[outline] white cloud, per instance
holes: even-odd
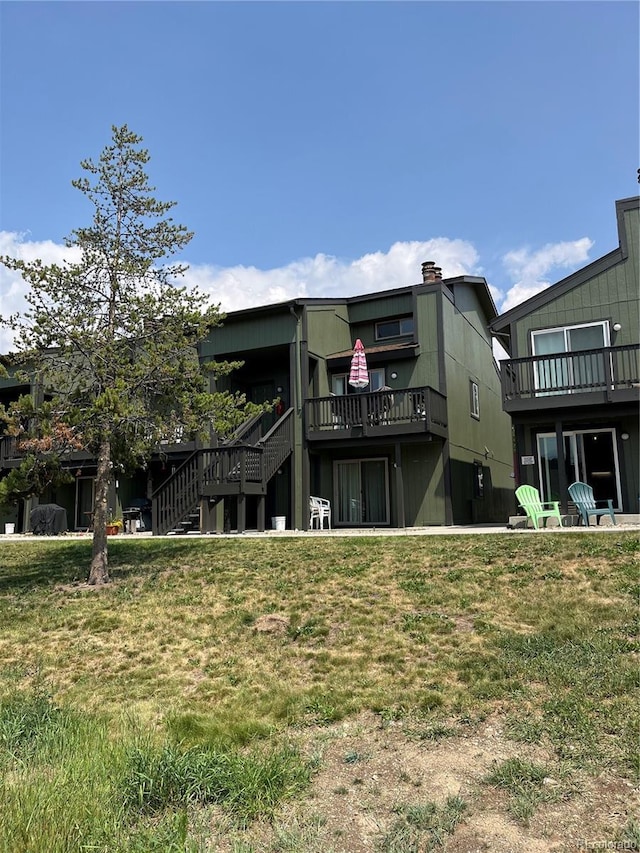
[[[372,252],[354,260],[345,260],[324,254],[299,259],[279,268],[263,270],[253,266],[221,267],[196,263],[190,267],[183,281],[187,286],[196,285],[226,312],[303,297],[336,298],[370,293],[417,283],[421,281],[421,263],[432,259],[442,268],[445,278],[465,274],[483,275],[478,253],[472,244],[463,240],[439,237],[424,241],[395,242],[387,251]],[[545,245],[537,250],[522,248],[508,252],[502,259],[506,275],[514,283],[504,292],[490,284],[490,289],[499,311],[505,311],[550,285],[551,271],[578,268],[586,262],[593,242],[586,237],[578,240]],[[77,251],[49,241],[30,241],[26,235],[0,231],[0,253],[30,261],[40,258],[46,264],[77,260]],[[19,275],[0,265],[0,317],[24,310],[27,287]],[[0,327],[0,353],[12,348],[12,335]]]
[[[434,260],[442,268],[444,277],[466,274],[481,274],[478,267],[478,253],[469,242],[439,237],[426,241],[396,242],[388,251],[371,253],[355,260],[343,260],[324,254],[296,260],[282,267],[268,270],[242,266],[223,268],[210,265],[193,264],[181,282],[188,286],[197,286],[226,312],[284,301],[299,297],[334,297],[353,296],[418,283],[421,279],[421,263],[426,260]],[[71,250],[51,242],[31,242],[25,236],[11,232],[0,232],[0,255],[8,255],[29,261],[40,257],[45,264],[60,263],[66,258],[74,257]],[[27,287],[18,274],[10,271],[0,265],[0,316],[24,310]],[[6,330],[0,328],[0,352],[6,352],[11,348],[12,338]]]
[[[52,241],[29,241],[26,235],[15,232],[0,231],[0,256],[7,256],[28,262],[40,259],[46,264],[61,264],[66,260],[78,260],[78,249],[71,249],[63,245],[57,244]],[[6,317],[18,311],[23,311],[28,307],[25,298],[29,287],[18,273],[0,265],[0,317]],[[0,326],[0,354],[9,351],[13,345],[13,333]]]
[[[355,260],[343,260],[323,254],[297,260],[279,268],[267,270],[242,266],[225,268],[203,265],[193,265],[185,277],[185,284],[195,285],[210,295],[213,301],[221,303],[223,310],[230,311],[302,297],[320,297],[331,298],[358,295],[418,283],[421,279],[421,263],[426,260],[436,260],[446,277],[477,272],[478,254],[469,242],[444,238],[435,238],[428,241],[397,242],[386,252],[371,253]]]
[[[516,281],[499,304],[500,312],[506,311],[548,287],[552,282],[545,278],[553,270],[577,269],[588,260],[589,252],[593,245],[593,241],[586,237],[577,240],[546,245],[534,252],[527,247],[511,251],[504,255],[502,260],[509,277]],[[560,274],[553,277],[559,278]]]

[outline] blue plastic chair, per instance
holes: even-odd
[[[589,517],[593,515],[597,517],[608,515],[610,516],[614,525],[617,524],[614,513],[612,500],[595,501],[592,487],[585,483],[578,481],[571,484],[568,488],[568,492],[578,511],[580,521],[589,527]],[[597,503],[607,503],[607,508],[597,508]]]

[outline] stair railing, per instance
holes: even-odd
[[[259,446],[264,449],[263,468],[263,474],[265,485],[278,470],[291,453],[293,449],[293,407],[290,407],[259,442]]]
[[[229,446],[240,443],[255,445],[261,437],[262,433],[262,420],[265,413],[260,412],[246,420],[236,429],[226,441],[224,446]]]
[[[157,535],[164,535],[174,528],[197,504],[202,490],[203,468],[202,450],[196,450],[180,465],[172,475],[152,493],[152,532]]]
[[[155,535],[164,535],[177,526],[185,517],[197,507],[205,487],[237,482],[242,493],[246,483],[267,483],[293,450],[292,440],[293,408],[289,408],[263,438],[253,445],[239,439],[255,434],[260,428],[261,414],[249,421],[234,434],[231,444],[221,447],[195,450],[152,495],[152,528]]]

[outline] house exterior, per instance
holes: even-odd
[[[500,377],[493,355],[489,325],[497,316],[485,279],[467,275],[443,280],[439,268],[430,262],[423,265],[421,283],[373,294],[342,299],[301,299],[228,313],[223,326],[213,329],[201,346],[201,360],[242,360],[243,366],[218,382],[256,402],[279,401],[272,411],[250,420],[224,441],[214,436],[205,444],[181,441],[160,447],[145,472],[116,482],[111,501],[117,512],[148,499],[152,505],[145,527],[155,533],[263,529],[275,518],[284,518],[287,529],[309,528],[309,495],[321,496],[331,501],[333,527],[405,527],[505,521],[514,510],[513,450],[510,418],[501,407]],[[67,461],[76,481],[46,498],[65,506],[75,528],[85,527],[91,508],[93,461],[75,456]],[[354,344],[359,337],[365,346],[370,386],[359,392],[349,386],[348,375]],[[5,438],[0,444],[0,474],[16,461],[17,452]],[[17,391],[6,379],[0,387],[0,400]]]
[[[640,197],[616,201],[619,247],[491,321],[489,326],[511,357],[501,363],[502,405],[514,424],[517,481],[538,487],[544,500],[559,500],[565,513],[571,512],[566,488],[577,479],[592,486],[597,500],[612,499],[616,511],[637,514],[640,491],[638,437],[640,294],[639,255]]]

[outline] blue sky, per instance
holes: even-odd
[[[499,308],[507,308],[617,246],[614,200],[638,193],[639,139],[639,5],[634,2],[369,2],[4,2],[0,3],[1,44],[0,161],[0,252],[57,261],[65,235],[89,220],[92,209],[72,185],[84,157],[96,157],[109,141],[111,124],[125,124],[141,135],[152,156],[148,170],[159,197],[178,201],[175,217],[197,233],[183,257],[192,265],[187,281],[200,285],[228,310],[299,296],[348,295],[418,282],[422,260],[436,260],[447,276],[465,272],[487,276]],[[19,306],[24,287],[5,271],[0,277],[0,315]]]

